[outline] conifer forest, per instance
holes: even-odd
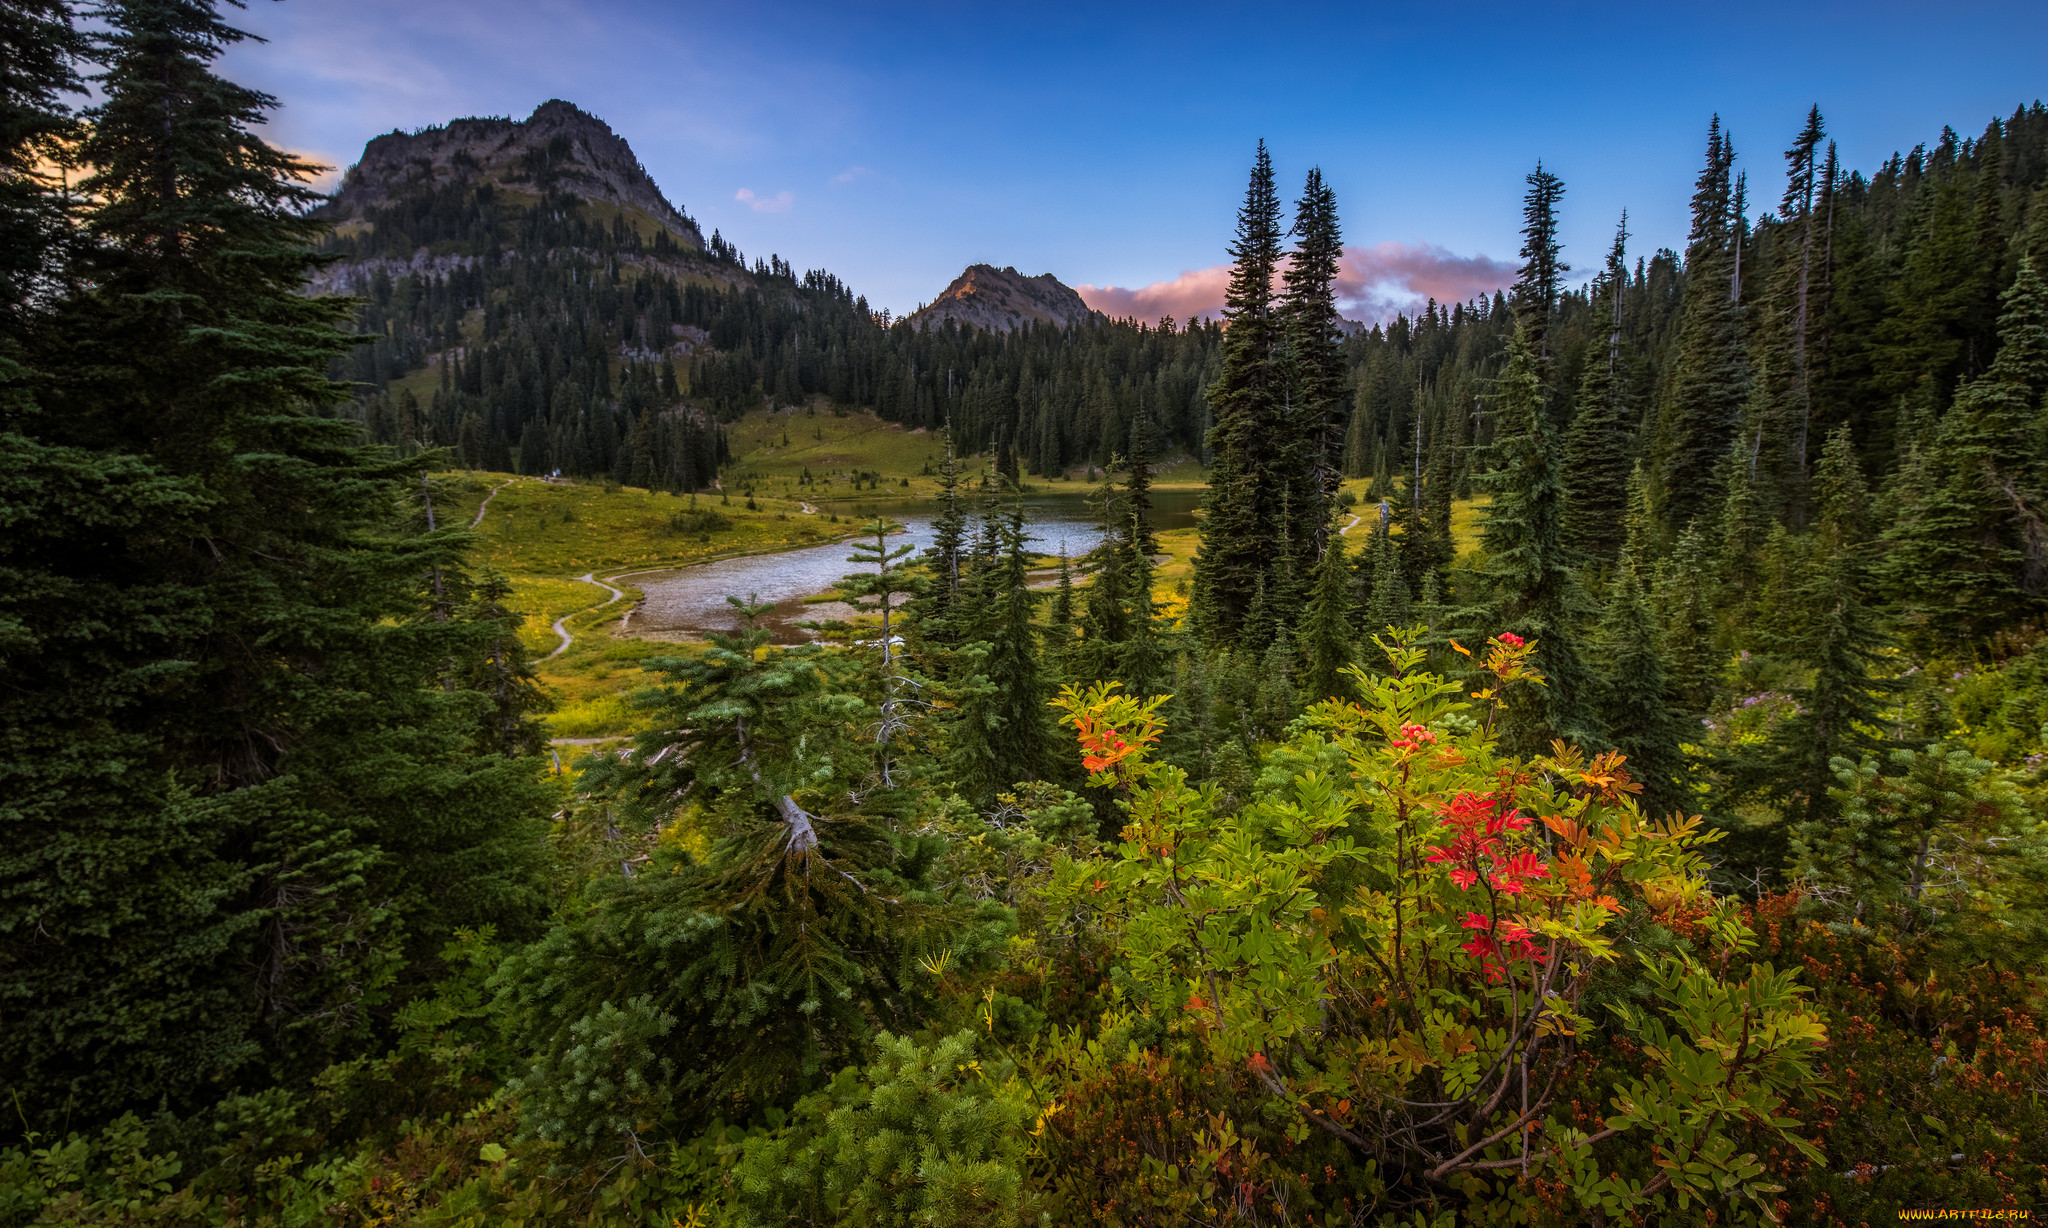
[[[1703,114],[1684,250],[1641,250],[1621,215],[1606,251],[1563,251],[1572,187],[1530,157],[1513,286],[1365,326],[1338,315],[1346,201],[1314,170],[1296,187],[1251,149],[1222,320],[1087,319],[1002,330],[892,318],[839,278],[558,191],[548,156],[530,158],[531,191],[424,182],[339,225],[308,164],[260,134],[277,101],[230,78],[220,59],[244,38],[216,0],[6,0],[0,33],[0,1228],[33,1225],[1626,1225],[1891,1223],[1917,1208],[2048,1214],[2048,114],[2031,98],[1866,167],[1844,164],[1819,106],[1761,134]],[[519,490],[645,498],[677,546],[837,544],[845,574],[794,643],[750,592],[730,592],[730,631],[635,640],[635,589],[582,622],[538,616],[501,559]],[[918,450],[907,463],[778,477],[762,457],[855,420]],[[552,661],[576,642],[626,654],[601,681],[624,724],[564,738]],[[1030,498],[1085,490],[1095,535],[1071,559],[1031,533]],[[910,491],[932,511],[929,547],[832,492]],[[1166,530],[1157,508],[1173,481],[1200,493],[1193,529]]]

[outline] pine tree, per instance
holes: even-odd
[[[1706,512],[1715,502],[1711,481],[1737,434],[1750,378],[1742,345],[1740,307],[1731,286],[1735,269],[1734,192],[1729,178],[1734,154],[1716,118],[1710,126],[1706,164],[1698,178],[1692,204],[1692,226],[1686,256],[1686,289],[1675,364],[1663,430],[1667,442],[1659,468],[1660,513],[1668,529],[1678,530]]]
[[[988,572],[986,636],[975,648],[972,676],[954,725],[952,773],[961,793],[979,805],[991,805],[996,794],[1019,782],[1060,778],[1059,739],[1052,719],[1048,691],[1036,649],[1035,596],[1030,590],[1022,504],[1014,503],[996,525],[999,560]]]
[[[1278,456],[1279,474],[1289,480],[1290,537],[1309,551],[1304,557],[1312,561],[1323,551],[1335,492],[1341,481],[1343,410],[1347,370],[1340,346],[1342,337],[1335,295],[1343,248],[1334,195],[1317,168],[1309,171],[1290,232],[1299,240],[1281,276],[1284,286],[1278,310],[1288,353],[1287,420],[1279,425],[1283,435]]]
[[[887,537],[896,526],[877,518],[862,527],[874,540],[854,542],[847,561],[869,569],[842,578],[835,587],[857,611],[879,616],[878,636],[875,643],[880,694],[874,735],[878,781],[883,789],[895,787],[891,741],[907,727],[906,708],[915,701],[916,680],[904,670],[902,616],[905,604],[924,590],[922,579],[908,574],[903,563],[915,548],[909,544],[891,547]]]
[[[1521,745],[1539,750],[1555,737],[1586,746],[1602,741],[1593,702],[1593,680],[1579,651],[1577,636],[1592,610],[1577,581],[1577,561],[1563,541],[1565,491],[1560,447],[1545,415],[1534,355],[1524,326],[1518,323],[1497,388],[1498,422],[1486,484],[1493,495],[1480,529],[1485,555],[1483,574],[1491,599],[1460,617],[1475,638],[1512,632],[1535,644],[1535,664],[1547,681],[1539,700],[1518,707],[1510,735]]]
[[[669,826],[700,804],[713,843],[704,858],[665,855],[651,873],[608,876],[591,887],[589,904],[499,970],[499,1010],[536,1056],[516,1085],[529,1130],[583,1148],[630,1150],[648,1133],[687,1137],[728,1106],[779,1104],[855,1055],[877,1026],[892,1026],[911,1005],[899,980],[921,916],[916,884],[896,877],[900,851],[884,826],[858,810],[828,811],[864,771],[853,730],[874,711],[852,692],[853,659],[815,645],[772,650],[757,619],[768,607],[732,598],[743,622],[735,633],[711,633],[705,654],[652,659],[647,667],[663,675],[654,730],[638,735],[634,754],[589,760],[580,786],[592,805],[607,807],[626,830],[649,832]]]
[[[1847,427],[1839,427],[1829,438],[1816,471],[1817,514],[1817,563],[1797,594],[1805,613],[1803,632],[1791,647],[1814,671],[1812,683],[1796,693],[1800,708],[1777,741],[1776,789],[1792,808],[1794,821],[1816,821],[1830,812],[1837,756],[1856,760],[1878,748],[1879,708],[1895,687],[1880,676],[1889,639],[1864,597],[1869,552],[1863,534],[1868,521],[1867,495]]]
[[[1511,293],[1517,321],[1530,349],[1541,400],[1541,412],[1549,419],[1557,413],[1561,402],[1552,389],[1557,364],[1549,333],[1565,274],[1571,267],[1560,260],[1561,244],[1558,239],[1557,206],[1565,190],[1562,180],[1542,168],[1541,161],[1526,179],[1528,186],[1523,205],[1523,265]],[[1560,430],[1564,423],[1553,420],[1546,425]]]
[[[228,1089],[302,1078],[365,1044],[380,1008],[429,982],[456,927],[488,925],[523,938],[542,914],[538,858],[546,797],[529,760],[531,704],[494,589],[474,600],[461,564],[462,529],[415,530],[397,512],[433,456],[402,462],[357,443],[358,425],[333,413],[352,393],[326,374],[352,347],[342,302],[304,294],[322,224],[305,216],[311,168],[256,135],[272,100],[214,76],[211,63],[242,38],[200,0],[137,1],[104,8],[99,95],[80,146],[85,235],[63,277],[48,281],[50,321],[27,333],[26,366],[46,373],[30,413],[8,404],[5,505],[18,529],[0,537],[0,622],[13,627],[0,700],[0,797],[9,837],[0,865],[1,1056],[32,1123],[111,1116],[130,1106],[185,1111]]]
[[[1192,604],[1202,636],[1212,644],[1235,643],[1259,594],[1270,586],[1280,476],[1272,470],[1285,406],[1276,352],[1282,338],[1273,300],[1273,281],[1280,264],[1280,210],[1269,156],[1261,140],[1230,252],[1234,263],[1226,294],[1222,370],[1207,396],[1216,420],[1206,443],[1213,456],[1195,565]]]
[[[1924,649],[1952,649],[1973,643],[2039,608],[2048,578],[2048,532],[2043,529],[2042,499],[2048,490],[2048,465],[2037,426],[2042,384],[2048,384],[2048,290],[2025,262],[2007,295],[2000,330],[2005,341],[1986,375],[1965,384],[1926,442],[1909,456],[1893,479],[1886,503],[1898,510],[1883,532],[1885,548],[1875,567],[1880,583],[1900,611],[1901,633]]]
[[[1374,533],[1371,557],[1371,579],[1368,599],[1363,612],[1363,631],[1366,637],[1387,635],[1389,629],[1406,625],[1410,616],[1410,590],[1394,545],[1390,526],[1383,526]]]
[[[0,339],[9,348],[33,310],[33,297],[62,272],[69,231],[68,202],[49,169],[62,163],[62,144],[74,135],[74,123],[63,97],[83,91],[74,64],[84,49],[67,5],[58,0],[25,0],[0,11]],[[0,374],[6,385],[15,386],[18,378],[11,370]],[[0,362],[15,357],[0,351]]]
[[[1599,714],[1616,748],[1627,757],[1627,771],[1643,786],[1642,801],[1651,814],[1661,814],[1686,808],[1689,800],[1683,784],[1685,724],[1667,680],[1662,633],[1641,582],[1636,561],[1640,543],[1631,543],[1621,556],[1608,592],[1599,633],[1602,661]]]
[[[1303,660],[1301,689],[1315,700],[1328,698],[1353,699],[1356,691],[1344,669],[1354,663],[1353,649],[1355,606],[1352,596],[1350,570],[1346,562],[1343,534],[1328,534],[1323,556],[1316,568],[1310,602],[1298,634]]]
[[[1615,557],[1626,535],[1623,522],[1628,503],[1633,427],[1636,419],[1622,354],[1621,296],[1629,278],[1625,262],[1626,218],[1624,214],[1603,275],[1592,288],[1596,303],[1594,337],[1600,342],[1586,362],[1575,415],[1565,445],[1568,498],[1565,527],[1567,544],[1590,563],[1603,564]]]

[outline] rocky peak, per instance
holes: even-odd
[[[996,332],[1005,332],[1030,324],[1068,326],[1095,315],[1075,291],[1048,273],[1028,278],[1012,267],[997,268],[987,264],[972,264],[932,302],[908,317],[920,328],[928,328],[950,320]]]
[[[502,117],[460,119],[411,133],[397,131],[372,139],[323,213],[341,223],[364,220],[367,212],[424,189],[437,189],[461,182],[490,183],[507,190],[535,194],[554,191],[644,214],[685,245],[702,248],[703,237],[696,223],[667,200],[648,175],[627,142],[602,121],[564,100],[543,102],[524,122]]]

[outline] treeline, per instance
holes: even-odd
[[[727,456],[720,425],[763,406],[792,406],[817,396],[915,427],[949,427],[963,450],[1004,453],[1003,467],[1047,475],[1124,454],[1140,421],[1169,449],[1199,455],[1208,422],[1204,394],[1221,334],[1214,325],[1152,326],[1105,321],[995,335],[951,324],[928,331],[876,312],[829,272],[798,272],[776,256],[752,264],[717,233],[698,251],[656,226],[651,240],[620,214],[607,226],[588,219],[590,207],[565,194],[509,206],[493,186],[481,183],[419,188],[366,215],[367,228],[327,239],[326,251],[347,263],[326,281],[363,298],[358,327],[371,340],[335,369],[363,389],[361,416],[370,439],[399,447],[449,447],[465,465],[529,473],[561,472],[683,491],[707,485]],[[435,375],[428,387],[404,377],[424,369]]]

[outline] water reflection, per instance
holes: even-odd
[[[834,581],[856,569],[847,561],[851,545],[844,542],[752,557],[721,560],[689,567],[631,574],[631,583],[645,594],[644,602],[627,617],[627,632],[659,638],[698,638],[707,630],[732,630],[737,614],[725,598],[751,595],[774,608],[765,620],[775,643],[796,643],[808,637],[797,622],[846,616],[851,611],[837,603],[805,603],[802,599],[828,591]],[[1084,492],[1028,495],[1024,502],[1034,549],[1049,556],[1064,550],[1077,559],[1100,541]],[[920,553],[932,543],[933,500],[877,500],[829,507],[846,525],[881,517],[903,524],[904,532],[891,538],[892,546],[908,541]],[[1192,526],[1201,491],[1177,490],[1153,493],[1154,525],[1163,530]]]

